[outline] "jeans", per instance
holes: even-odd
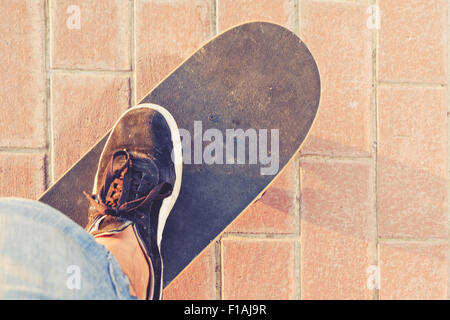
[[[123,272],[118,262],[104,246],[96,242],[93,237],[78,225],[60,212],[45,204],[36,201],[18,198],[0,198],[0,299],[138,299],[129,293],[129,280]]]

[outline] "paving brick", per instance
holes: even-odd
[[[294,266],[295,244],[295,240],[276,240],[237,239],[229,238],[222,240],[223,277],[222,290],[223,299],[258,299],[262,300],[279,299],[291,299],[295,298],[295,271]]]
[[[211,0],[178,0],[176,1],[140,1],[136,3],[136,57],[137,97],[138,101],[142,98],[161,80],[212,36],[211,15]]]
[[[219,32],[236,25],[249,21],[260,20],[277,23],[286,27],[295,32],[295,23],[296,5],[294,0],[280,0],[276,1],[270,0],[218,0],[218,20]]]
[[[400,244],[380,244],[380,275],[381,283],[379,294],[380,299],[447,299],[448,271],[448,246],[444,244],[420,243],[402,243]]]
[[[382,237],[411,237],[426,238],[447,237],[447,189],[448,185],[446,97],[445,88],[415,88],[380,88],[378,92],[379,130],[377,172],[378,197],[377,195],[379,225],[378,234]]]
[[[164,300],[210,300],[215,299],[215,295],[216,287],[214,274],[215,272],[214,260],[215,250],[214,243],[208,247],[197,257],[193,261],[186,269],[165,288],[163,296]]]
[[[296,169],[295,161],[292,161],[282,174],[276,178],[272,185],[268,188],[261,198],[243,212],[226,230],[226,232],[265,233],[295,233],[295,210],[296,194],[298,187],[298,173]]]
[[[35,199],[44,191],[45,185],[44,166],[45,168],[45,158],[44,154],[2,153],[0,156],[0,197],[23,197]]]
[[[45,75],[44,32],[43,1],[23,1],[0,1],[0,8],[1,15],[0,24],[0,99],[1,103],[0,122],[0,147],[38,148],[46,146],[46,131],[45,126],[46,110],[46,84]]]
[[[375,252],[374,244],[375,230],[371,165],[365,162],[337,161],[329,162],[327,161],[301,161],[301,286],[303,299],[372,299],[373,291],[367,287],[367,268],[373,264]]]
[[[448,7],[448,2],[444,0],[419,0],[415,1],[405,0],[392,1],[388,0],[379,1],[381,11],[381,27],[379,31],[378,76],[379,80],[400,81],[446,83],[448,27],[447,23]]]
[[[322,79],[340,79],[352,82],[359,82],[370,83],[372,79],[372,41],[371,30],[366,27],[367,19],[367,4],[362,4],[346,2],[342,2],[336,3],[332,2],[314,1],[306,0],[301,2],[300,17],[300,31],[301,37],[304,41],[317,61]]]
[[[130,42],[130,0],[118,0],[114,1],[106,0],[52,0],[51,5],[53,57],[52,66],[58,68],[96,69],[109,70],[129,70],[131,65]],[[76,21],[79,16],[79,25],[70,21]]]
[[[356,83],[352,85],[346,84],[342,81],[330,82],[324,81],[322,85],[321,99],[317,115],[310,132],[307,137],[301,150],[301,154],[306,155],[321,155],[355,157],[365,157],[372,155],[371,146],[371,142],[373,138],[371,132],[371,101],[372,89],[370,84],[360,83]]]
[[[108,131],[123,112],[129,107],[130,95],[130,78],[123,76],[105,75],[67,74],[53,74],[52,81],[53,140],[53,145],[55,179],[64,173]]]
[[[303,154],[342,156],[368,156],[371,152],[371,142],[372,138],[370,132],[372,66],[372,39],[371,32],[366,25],[367,13],[367,4],[343,2],[301,1],[300,31],[301,37],[308,47],[316,60],[321,77],[322,90],[319,111],[311,132],[302,149]]]

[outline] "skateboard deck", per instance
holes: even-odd
[[[314,59],[305,45],[295,34],[281,26],[266,22],[251,22],[234,27],[214,37],[180,65],[145,96],[140,103],[154,103],[162,106],[171,112],[180,129],[183,149],[183,173],[180,195],[166,223],[162,243],[162,255],[164,263],[164,286],[168,285],[201,251],[217,238],[236,217],[261,196],[300,148],[310,129],[318,109],[320,94],[320,80],[318,70]],[[59,210],[84,227],[87,222],[88,202],[81,192],[91,192],[99,157],[107,138],[107,134],[38,199]]]

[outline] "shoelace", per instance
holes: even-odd
[[[155,186],[145,195],[139,197],[139,193],[145,188],[144,185],[149,183],[148,175],[145,174],[145,165],[137,159],[132,159],[130,154],[125,150],[115,152],[107,169],[105,182],[100,192],[97,200],[94,195],[91,196],[83,191],[84,194],[96,211],[102,215],[109,215],[124,218],[138,224],[143,224],[145,220],[145,214],[136,212],[136,210],[156,200],[161,200],[171,195],[172,191],[172,184],[165,182],[161,183]],[[114,160],[120,156],[125,156],[125,163],[118,169],[114,171],[113,166]],[[119,204],[121,198],[128,198],[130,192],[133,192],[139,198]],[[114,182],[113,189],[110,188]],[[123,193],[126,193],[123,197]]]

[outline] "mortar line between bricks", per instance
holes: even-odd
[[[302,21],[302,10],[303,0],[297,0],[297,20],[298,26],[297,24],[298,30],[298,35],[301,39],[303,42],[302,35],[301,25]]]
[[[47,147],[41,148],[17,148],[11,147],[13,148],[0,148],[0,154],[46,154],[48,153],[48,149]]]
[[[214,13],[215,33],[216,35],[219,34],[220,31],[219,26],[220,21],[219,18],[219,0],[213,0],[214,2]]]
[[[294,31],[299,38],[300,36],[300,25],[299,21],[300,17],[300,1],[302,0],[293,0],[294,4],[294,25]]]
[[[295,242],[294,251],[294,271],[295,273],[294,278],[296,283],[294,288],[297,300],[301,300],[301,285],[300,280],[301,266],[300,262],[301,254],[300,248],[301,226],[300,199],[301,182],[300,175],[300,161],[298,156],[297,156],[294,163],[295,171],[294,169],[295,178],[294,176],[296,186],[295,190],[294,201],[294,220],[295,234],[297,239]]]
[[[373,199],[374,233],[372,241],[373,241],[374,263],[377,267],[378,273],[380,270],[379,252],[378,248],[379,246],[378,239],[378,205],[377,201],[378,197],[378,173],[377,169],[378,161],[378,103],[377,95],[378,85],[377,79],[378,65],[377,61],[378,53],[378,46],[379,30],[375,28],[371,34],[372,46],[372,85],[373,83],[372,92],[372,110],[371,114],[373,147],[373,162],[372,166],[373,178]],[[376,285],[373,291],[373,296],[374,300],[379,300],[380,296],[380,292],[379,291],[380,287],[378,282],[378,288]],[[379,0],[371,0],[372,4],[379,7]]]
[[[301,237],[301,216],[302,218],[301,211],[301,187],[300,164],[300,160],[298,156],[295,163],[296,185],[297,185],[295,197],[295,200],[296,224],[297,222],[296,229],[298,241],[296,243],[297,248],[296,249],[296,265],[298,269],[296,275],[297,279],[298,291],[298,299],[301,300],[301,272],[302,268],[301,263],[301,249],[300,245]]]
[[[46,184],[45,188],[47,188],[53,183],[54,175],[54,169],[53,138],[53,115],[52,111],[51,78],[51,67],[52,63],[51,58],[52,38],[51,29],[51,1],[49,0],[44,1],[45,10],[45,14],[44,18],[45,22],[45,47],[45,58],[46,80],[46,110],[47,114],[46,129],[47,142],[46,159],[44,167],[46,172],[45,173],[45,178]]]
[[[130,80],[131,91],[130,98],[131,102],[131,106],[137,105],[137,80],[136,67],[137,69],[136,60],[137,62],[136,55],[136,4],[134,0],[130,0],[130,46],[131,68],[131,82]]]
[[[211,37],[213,37],[218,34],[217,12],[218,5],[217,0],[210,0],[210,6],[211,8],[210,12],[211,28],[210,26]]]
[[[61,68],[54,68],[50,70],[52,74],[75,74],[96,75],[114,75],[112,76],[124,75],[129,76],[129,77],[133,75],[133,71],[131,70],[105,70],[83,69],[79,69],[73,68],[75,69]]]
[[[304,160],[307,161],[325,161],[346,162],[351,162],[368,163],[366,162],[372,163],[373,159],[373,156],[361,157],[349,157],[339,156],[317,155],[302,155],[299,157],[300,161],[300,162]]]
[[[219,250],[219,254],[220,274],[220,281],[221,279],[220,286],[219,295],[221,300],[225,299],[224,298],[224,290],[225,284],[224,279],[224,265],[223,260],[224,258],[223,241],[222,242],[223,235],[221,236],[218,242]]]
[[[255,233],[235,232],[227,232],[229,233],[225,233],[221,236],[221,240],[226,239],[226,240],[231,239],[236,239],[257,240],[298,240],[298,235],[294,234],[287,234],[265,233]]]
[[[391,81],[383,80],[381,81],[376,81],[375,85],[378,85],[378,87],[389,88],[402,87],[406,88],[410,87],[431,88],[442,88],[446,86],[445,84],[439,83],[414,82]]]
[[[222,252],[221,247],[221,242],[219,238],[214,244],[214,255],[213,262],[214,278],[214,282],[213,282],[215,286],[214,290],[215,294],[215,300],[221,300],[222,298],[222,271],[221,256]]]
[[[228,240],[232,239],[243,240],[265,240],[269,241],[274,240],[287,240],[285,241],[294,240],[299,240],[298,236],[293,234],[269,234],[243,233],[227,233],[222,235],[221,240]],[[403,238],[383,237],[379,237],[377,241],[380,243],[426,243],[447,244],[449,239],[445,238]]]
[[[449,235],[450,229],[450,180],[450,161],[449,157],[450,143],[450,130],[449,117],[447,116],[447,169],[447,225],[447,274],[450,274],[450,256],[448,253],[450,246],[450,239]],[[450,7],[450,0],[447,0],[447,26],[446,30],[447,34],[446,36],[447,42],[447,62],[446,69],[447,67],[446,91],[447,115],[450,114],[450,91],[449,87],[450,81],[450,73],[449,75],[450,67],[450,35],[449,31],[450,25],[450,19],[448,15],[448,10]],[[450,299],[450,277],[448,277],[447,282],[447,299]]]
[[[381,237],[379,238],[378,239],[378,243],[381,244],[402,244],[406,243],[415,244],[448,244],[448,239],[444,238],[397,238]]]

